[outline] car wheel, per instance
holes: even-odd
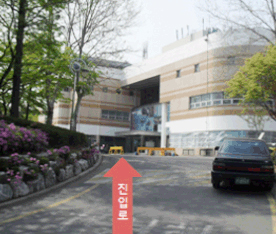
[[[219,189],[220,187],[220,181],[212,181],[213,188],[215,189]]]

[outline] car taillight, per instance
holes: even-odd
[[[261,170],[261,168],[248,168],[248,171],[256,172],[260,172]]]
[[[213,166],[213,170],[224,170],[225,168],[225,164],[223,163],[214,163]]]
[[[274,166],[272,165],[268,166],[261,166],[261,171],[264,172],[274,173]]]

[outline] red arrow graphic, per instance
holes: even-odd
[[[103,177],[113,177],[112,186],[113,219],[113,234],[133,234],[133,184],[132,177],[143,177],[122,157]]]

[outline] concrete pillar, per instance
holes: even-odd
[[[165,148],[166,146],[166,129],[167,113],[167,105],[166,103],[162,103],[161,118],[161,148]]]
[[[100,143],[100,135],[96,135],[96,142]]]
[[[141,135],[141,147],[144,147],[144,137],[145,136]]]

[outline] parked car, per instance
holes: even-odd
[[[215,147],[215,150],[218,150],[217,155],[213,162],[213,166],[211,174],[213,188],[217,189],[225,185],[258,185],[262,187],[267,190],[272,190],[274,183],[274,165],[268,148],[266,144],[263,140],[243,138],[225,138],[220,146]]]

